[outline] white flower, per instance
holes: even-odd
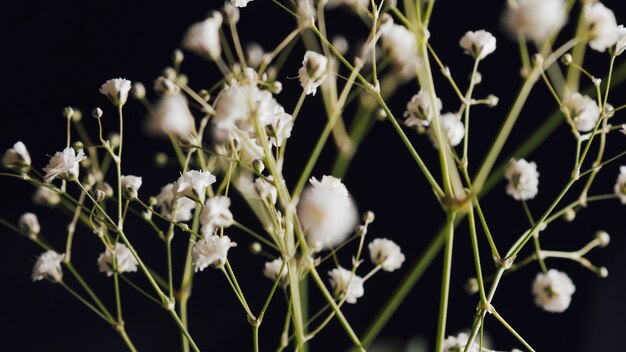
[[[614,187],[614,191],[617,196],[620,200],[622,204],[626,204],[626,166],[621,166],[620,168],[620,172],[617,179],[616,183]]]
[[[173,189],[175,197],[185,197],[202,202],[205,198],[207,185],[208,186],[216,182],[216,177],[211,172],[207,171],[190,170],[181,175],[175,183]]]
[[[370,3],[369,0],[328,0],[326,6],[329,8],[333,8],[344,5],[345,6],[357,8],[360,7],[366,9],[368,8]]]
[[[305,53],[302,63],[303,65],[298,72],[300,83],[304,90],[306,95],[315,95],[317,89],[324,81],[326,77],[328,67],[328,60],[325,56],[310,50]]]
[[[215,60],[221,56],[220,30],[223,20],[222,16],[219,12],[214,11],[211,16],[201,22],[193,24],[188,30],[184,37],[182,47],[195,53],[209,58]]]
[[[217,267],[223,266],[226,262],[228,250],[232,247],[236,247],[236,243],[231,241],[228,236],[223,236],[211,235],[195,243],[192,249],[192,257],[196,272],[201,271],[210,265]]]
[[[55,191],[43,186],[39,186],[33,196],[33,202],[38,205],[48,206],[49,207],[53,207],[60,203],[61,199],[59,194]]]
[[[49,280],[53,282],[58,282],[62,280],[62,271],[61,264],[65,257],[65,254],[59,254],[52,250],[48,250],[40,255],[37,260],[34,266],[32,276],[32,281],[38,281],[44,279]]]
[[[7,168],[11,169],[22,170],[27,170],[31,165],[31,159],[28,151],[26,147],[23,142],[19,141],[15,143],[13,147],[8,149],[4,154],[2,160],[2,165]]]
[[[401,267],[405,259],[405,257],[400,248],[397,244],[390,240],[385,238],[378,238],[370,242],[368,246],[371,260],[374,263],[381,266],[383,270],[390,272],[397,270]]]
[[[589,46],[596,51],[603,52],[615,44],[618,39],[618,33],[616,19],[613,11],[607,8],[600,2],[588,3],[583,7],[583,22],[589,31]]]
[[[462,352],[467,344],[469,340],[469,336],[465,333],[461,333],[456,336],[449,336],[443,341],[442,352]],[[475,342],[468,351],[471,352],[479,352],[479,347]]]
[[[121,106],[125,104],[132,86],[131,82],[129,80],[121,78],[107,80],[104,84],[102,84],[99,90],[100,93],[107,96],[112,103],[117,106]]]
[[[265,57],[265,53],[263,49],[257,42],[252,42],[247,44],[245,48],[246,56],[246,61],[249,66],[253,68],[258,68],[262,64]]]
[[[137,272],[137,262],[129,248],[122,243],[116,243],[113,252],[109,247],[102,253],[100,255],[98,259],[99,271],[105,273],[109,277],[113,275],[115,271],[113,261],[113,256],[115,259],[116,269],[118,273],[131,272]]]
[[[504,15],[504,21],[510,31],[515,35],[520,32],[526,39],[534,41],[537,45],[541,45],[552,35],[561,29],[567,21],[566,0],[518,0],[513,2],[508,2],[508,6]]]
[[[229,209],[231,202],[229,198],[225,196],[217,196],[212,198],[207,199],[202,209],[200,216],[201,230],[204,237],[212,235],[215,228],[228,227],[233,223],[233,216]]]
[[[432,108],[429,95],[425,92],[421,90],[415,95],[414,95],[408,103],[404,115],[406,118],[405,125],[409,127],[416,127],[421,128],[428,127],[433,117],[442,110],[442,103],[440,99],[436,97],[435,105],[435,109]]]
[[[565,311],[571,303],[572,296],[575,291],[575,287],[570,278],[565,273],[551,268],[546,274],[540,273],[537,275],[532,285],[532,292],[535,297],[535,304],[540,307],[549,312],[559,313]]]
[[[266,181],[264,178],[260,178],[255,179],[254,183],[254,187],[256,191],[260,198],[272,204],[276,204],[277,198],[277,190],[273,183],[269,181],[273,180],[272,176],[268,176]]]
[[[281,285],[286,285],[288,272],[286,265],[283,269],[283,262],[282,258],[277,258],[273,260],[265,263],[263,271],[264,276],[273,281],[277,280],[280,274]],[[282,273],[280,272],[282,267]]]
[[[308,241],[315,249],[332,248],[343,242],[354,229],[357,221],[357,213],[356,208],[346,188],[339,179],[331,176],[323,176],[320,182],[314,176],[310,180],[310,185],[303,191],[298,207],[298,215],[302,225],[305,230]]]
[[[465,133],[464,123],[457,118],[456,114],[452,113],[445,113],[440,116],[440,126],[442,130],[443,134],[447,139],[452,147],[457,146],[463,140]],[[435,144],[434,136],[433,125],[430,128],[430,136]]]
[[[621,55],[624,51],[626,48],[626,27],[623,26],[625,25],[619,25],[617,28],[617,38],[616,42],[613,47],[612,50],[615,56]]]
[[[175,222],[182,222],[190,220],[192,217],[192,211],[196,206],[196,202],[186,197],[175,197],[173,190],[173,184],[171,183],[163,187],[162,188],[160,193],[156,196],[157,202],[156,206],[160,208],[161,214],[166,217]]]
[[[518,160],[512,159],[507,168],[504,175],[509,182],[506,189],[507,194],[511,195],[515,200],[528,200],[534,198],[538,192],[539,173],[537,171],[537,165],[533,162],[530,163],[523,159]]]
[[[81,149],[77,155],[75,151],[71,146],[63,150],[63,152],[56,152],[54,156],[51,157],[47,165],[42,171],[46,172],[44,179],[45,183],[49,183],[56,178],[60,178],[68,180],[72,180],[77,178],[79,174],[79,163],[86,158],[84,153]]]
[[[187,101],[185,97],[178,93],[173,93],[169,94],[164,94],[160,99],[146,125],[147,130],[150,134],[167,136],[171,135],[180,136],[193,132],[194,128],[194,119],[189,109]]]
[[[274,115],[274,120],[267,127],[270,144],[276,147],[281,147],[286,140],[290,137],[293,127],[293,116],[285,112],[282,106],[278,106],[277,109],[278,109],[277,114]]]
[[[307,27],[314,23],[317,15],[316,7],[312,0],[297,0],[297,12],[299,25],[302,27]]]
[[[254,1],[252,0],[230,0],[233,5],[237,7],[246,7],[249,2]]]
[[[563,109],[567,112],[574,122],[577,129],[581,132],[589,132],[594,128],[600,116],[600,109],[595,100],[586,95],[584,96],[579,93],[575,93],[570,95],[563,100]]]
[[[339,267],[332,270],[328,273],[330,277],[330,283],[334,290],[334,297],[341,299],[345,298],[346,302],[352,304],[356,303],[357,299],[363,296],[364,293],[363,280],[360,276],[352,273],[352,271]]]
[[[488,55],[494,52],[496,48],[496,38],[490,33],[484,30],[480,30],[476,31],[467,31],[460,41],[459,44],[465,51],[468,54],[479,60],[484,59]]]
[[[239,141],[239,159],[242,164],[249,167],[252,167],[255,160],[263,160],[265,153],[263,148],[258,144],[256,139],[246,137],[242,135],[238,138],[234,138]]]
[[[385,51],[394,62],[398,69],[406,79],[415,76],[416,71],[420,64],[420,60],[418,53],[417,41],[414,34],[404,26],[388,22],[380,27],[382,46]]]
[[[25,213],[19,218],[18,225],[21,232],[25,235],[29,237],[34,237],[39,234],[41,228],[38,219],[36,215],[32,213]]]
[[[135,199],[138,195],[138,191],[142,184],[142,177],[140,177],[129,175],[122,176],[120,181],[121,183],[122,192],[125,198],[130,199]]]

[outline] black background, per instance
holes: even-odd
[[[97,88],[107,79],[119,76],[146,83],[147,88],[165,66],[188,26],[222,3],[215,1],[182,1],[163,3],[144,1],[35,1],[14,3],[0,14],[3,71],[0,150],[21,139],[29,148],[35,167],[42,168],[51,154],[65,146],[65,122],[60,112],[68,104],[82,109],[93,137],[96,129],[88,113],[95,106],[103,107],[106,129],[115,129],[115,110]],[[548,314],[533,305],[529,287],[539,269],[536,263],[503,280],[494,301],[496,308],[539,351],[623,351],[625,269],[622,258],[626,249],[624,207],[617,201],[596,204],[579,214],[574,225],[557,221],[542,236],[545,249],[576,250],[591,240],[596,229],[606,229],[613,237],[609,248],[593,250],[589,257],[594,263],[609,268],[609,278],[603,280],[574,263],[551,260],[548,265],[568,272],[577,286],[571,307],[563,314]],[[378,216],[370,231],[372,237],[387,236],[400,243],[408,259],[402,271],[377,275],[367,283],[365,297],[344,309],[357,332],[361,333],[443,221],[443,215],[419,171],[390,125],[379,122],[361,149],[345,179],[362,212],[371,208]],[[26,240],[4,229],[0,230],[0,303],[0,351],[120,351],[125,349],[115,332],[61,289],[46,282],[31,283],[30,270],[40,250]],[[498,37],[498,49],[481,64],[483,83],[476,88],[478,98],[492,93],[500,97],[500,105],[493,109],[475,108],[471,136],[470,168],[473,173],[503,120],[520,84],[517,48],[502,30],[499,18],[505,1],[437,1],[431,27],[431,44],[464,88],[472,63],[456,44],[464,31],[485,28]],[[240,351],[252,349],[251,330],[242,311],[219,272],[209,269],[195,276],[194,294],[190,304],[191,332],[203,351]],[[418,335],[431,339],[436,329],[441,260],[439,256],[383,332],[383,336],[403,343]],[[156,150],[169,150],[167,142],[140,136],[145,113],[139,103],[131,102],[125,107],[126,138],[124,173],[145,176],[141,196],[155,195],[161,186],[178,177],[175,167],[157,169],[152,162]],[[130,335],[141,351],[174,351],[180,347],[176,328],[165,312],[123,285],[125,322]],[[567,181],[575,145],[564,125],[530,158],[539,164],[541,194],[529,204],[538,217]],[[33,188],[13,179],[3,179],[0,217],[14,222],[26,210],[39,214],[44,236],[59,249],[64,245],[68,216],[30,204]],[[267,0],[255,0],[241,11],[240,34],[244,42],[257,41],[270,50],[293,27],[292,18]],[[466,226],[462,225],[456,239],[448,332],[452,334],[469,327],[477,298],[468,296],[461,290],[466,279],[474,274]],[[293,184],[305,162],[325,119],[318,96],[306,101],[288,148],[286,178]],[[506,195],[502,183],[482,202],[499,247],[508,247],[527,226],[521,206]],[[240,245],[232,251],[232,262],[253,307],[260,307],[272,283],[260,277],[264,259],[248,253],[249,238],[233,229],[231,235]],[[114,306],[112,281],[97,271],[96,260],[101,249],[98,239],[82,228],[75,238],[74,262],[110,307]],[[556,108],[545,86],[538,83],[505,150],[505,156]],[[165,248],[142,223],[127,226],[131,238],[146,261],[163,272]],[[290,112],[300,93],[297,72],[304,49],[299,45],[280,77],[285,89],[277,98]],[[282,323],[284,301],[277,295],[261,328],[262,351],[275,349]],[[193,88],[207,88],[220,78],[213,65],[189,54],[183,66]],[[327,15],[330,33],[344,33],[351,39],[365,37],[368,28],[346,11],[337,10]],[[338,323],[333,323],[312,343],[312,350],[341,351],[350,344]],[[488,320],[487,328],[500,351],[520,344],[494,320]],[[611,193],[619,165],[605,167],[590,194]],[[436,154],[428,138],[408,133],[429,165],[436,165]],[[408,99],[417,91],[414,83],[409,83],[390,102],[393,112],[400,116]],[[436,83],[446,111],[458,109],[456,98],[440,75]],[[588,69],[601,77],[608,70],[608,55],[588,54]],[[314,174],[318,177],[329,172],[335,151],[329,143]],[[241,202],[235,200],[234,215],[242,222],[258,227]],[[617,134],[609,139],[609,156],[623,150],[625,136]],[[620,19],[626,18],[626,8],[620,0],[604,1]],[[614,89],[610,99],[615,106],[626,103],[624,86]],[[186,240],[175,240],[176,259],[181,262]],[[483,268],[492,273],[487,247],[483,240]],[[312,304],[318,308],[322,301],[314,294]],[[611,123],[623,123],[620,113]],[[344,265],[349,265],[349,253],[344,254]],[[140,273],[132,275],[145,285]]]

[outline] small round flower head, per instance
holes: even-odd
[[[268,180],[258,177],[254,182],[254,187],[256,191],[260,198],[272,204],[276,204],[277,198],[277,190],[275,186]],[[268,179],[271,177],[269,175]]]
[[[456,336],[449,336],[443,341],[442,352],[463,352],[469,340],[469,336],[465,333],[461,333]],[[470,347],[469,352],[479,352],[479,345],[475,343]]]
[[[381,25],[380,29],[382,46],[387,55],[392,59],[398,70],[404,78],[409,78],[415,76],[416,72],[421,60],[418,56],[418,52],[417,41],[414,34],[403,25],[395,24],[391,20]]]
[[[584,96],[579,93],[574,93],[563,99],[563,108],[569,115],[572,119],[578,131],[583,132],[589,132],[594,128],[600,116],[600,109],[595,100],[585,95]]]
[[[619,175],[618,175],[616,183],[614,187],[614,192],[616,195],[620,200],[622,204],[626,204],[626,166],[621,166]]]
[[[84,153],[81,149],[77,154],[72,147],[68,147],[61,152],[56,152],[54,156],[51,157],[47,165],[43,170],[46,174],[44,176],[44,182],[48,184],[57,178],[60,178],[68,180],[73,180],[79,177],[79,163],[86,158]]]
[[[218,12],[214,11],[211,16],[204,20],[204,21],[193,24],[188,30],[183,39],[182,47],[199,55],[204,56],[215,61],[221,54],[221,45],[219,32],[223,21],[222,15]]]
[[[127,199],[135,199],[138,195],[138,191],[142,184],[142,177],[139,177],[130,175],[126,175],[121,177],[121,185],[123,196]]]
[[[44,206],[53,207],[59,204],[61,200],[60,195],[56,192],[48,188],[43,186],[39,186],[34,194],[32,199],[35,204]]]
[[[132,272],[136,272],[138,263],[127,246],[120,242],[116,243],[113,252],[109,247],[102,253],[100,255],[98,259],[99,271],[105,273],[109,277],[113,275],[115,271],[113,263],[113,257],[115,257],[116,265],[116,269],[118,273]]]
[[[505,177],[509,182],[506,189],[507,194],[511,195],[515,200],[528,200],[534,198],[538,192],[539,173],[537,171],[537,165],[533,162],[530,163],[523,159],[516,160],[512,158],[505,172]]]
[[[601,52],[603,52],[614,45],[618,39],[618,33],[616,19],[613,11],[607,8],[601,2],[596,2],[592,3],[587,3],[583,9],[583,23],[588,30],[589,46],[594,50]]]
[[[254,1],[252,0],[230,0],[230,1],[234,6],[239,7],[245,7],[247,6],[249,2]]]
[[[404,116],[406,117],[405,124],[406,126],[413,127],[424,128],[429,126],[432,119],[435,115],[441,111],[442,107],[442,103],[440,99],[436,97],[435,105],[435,109],[431,106],[431,102],[428,94],[421,90],[415,95],[414,95],[408,103]]]
[[[132,86],[130,81],[122,78],[114,78],[116,79],[111,79],[102,84],[99,90],[100,93],[108,97],[111,102],[116,106],[122,106],[126,103],[130,91]]]
[[[287,282],[287,277],[288,271],[285,265],[283,269],[283,261],[280,257],[273,260],[265,263],[263,271],[264,276],[269,279],[273,281],[277,280],[280,273],[280,280],[283,287]],[[280,272],[282,267],[282,273]]]
[[[465,134],[465,130],[463,122],[458,119],[456,114],[452,113],[447,113],[440,116],[440,124],[443,134],[447,139],[452,147],[458,146],[463,139]],[[430,132],[430,136],[435,144],[433,127],[431,125]]]
[[[249,66],[253,68],[257,68],[260,67],[264,60],[265,54],[264,50],[259,44],[255,42],[251,42],[246,45],[245,49],[246,57],[246,61]]]
[[[207,199],[202,209],[200,216],[201,229],[202,233],[205,237],[213,234],[213,230],[217,228],[222,228],[229,227],[233,221],[233,216],[229,209],[231,202],[229,198],[225,196],[218,196]]]
[[[609,245],[610,241],[610,235],[605,231],[604,231],[601,230],[596,232],[595,237],[597,239],[599,247],[605,247]]]
[[[133,98],[140,100],[145,98],[146,94],[146,89],[143,83],[139,82],[133,82],[130,93]]]
[[[176,197],[185,197],[202,202],[205,198],[207,185],[208,186],[216,182],[216,177],[209,171],[190,170],[182,174],[174,184],[173,190]]]
[[[169,94],[164,94],[160,99],[156,105],[153,113],[147,122],[146,127],[148,133],[157,136],[168,136],[173,135],[179,137],[192,132],[194,129],[194,120],[188,106],[187,99],[179,93],[173,93]]]
[[[385,238],[377,238],[368,244],[371,261],[377,265],[381,266],[383,270],[390,272],[397,270],[401,267],[405,259],[405,257],[400,248],[397,244],[390,240]]]
[[[464,49],[467,54],[472,56],[478,60],[484,59],[488,55],[494,52],[496,48],[496,38],[490,33],[484,30],[479,30],[477,31],[470,31],[466,32],[459,42],[460,46]]]
[[[267,126],[267,134],[269,138],[270,145],[277,147],[281,147],[284,143],[291,135],[293,127],[293,116],[285,112],[283,106],[278,106],[277,111],[272,122]]]
[[[236,243],[231,241],[228,236],[224,236],[210,235],[195,243],[192,249],[192,257],[195,268],[195,272],[201,271],[210,265],[217,267],[221,267],[226,263],[228,250],[232,247],[236,247]]]
[[[298,72],[300,83],[307,95],[315,95],[317,89],[324,81],[326,77],[328,68],[328,60],[325,56],[310,50],[305,53],[302,63],[303,65]]]
[[[58,254],[56,251],[48,250],[40,255],[37,260],[34,266],[32,276],[32,281],[39,281],[45,279],[55,283],[61,281],[63,275],[61,265],[65,257],[65,254]]]
[[[549,312],[558,313],[565,311],[571,303],[572,296],[575,291],[575,287],[570,278],[564,273],[554,269],[550,269],[546,274],[540,273],[537,275],[532,285],[532,292],[535,297],[535,304],[540,307]]]
[[[518,0],[514,2],[508,2],[508,6],[505,12],[503,19],[510,32],[516,36],[519,32],[527,39],[534,41],[537,45],[541,45],[552,35],[561,29],[567,21],[566,0]]]
[[[358,217],[355,205],[341,180],[331,176],[323,176],[320,182],[314,176],[310,180],[310,185],[303,191],[298,207],[298,216],[305,231],[308,242],[317,250],[334,247],[342,243],[354,229]]]
[[[339,267],[329,271],[330,283],[334,290],[334,296],[339,299],[345,299],[346,302],[352,304],[356,303],[357,299],[363,296],[364,293],[363,280],[360,276],[352,273],[352,271]]]
[[[162,188],[159,194],[156,198],[157,201],[156,206],[160,208],[160,213],[164,216],[175,222],[182,222],[190,220],[192,217],[192,211],[196,206],[196,202],[186,197],[175,197],[173,190],[173,184],[171,183],[163,187]]]
[[[22,233],[26,236],[31,237],[36,237],[39,233],[41,229],[38,219],[36,215],[32,213],[24,213],[19,219],[18,223],[18,227]]]
[[[615,56],[618,56],[622,54],[626,48],[626,27],[623,26],[625,25],[619,25],[616,30],[617,30],[617,38],[616,42],[612,48],[612,51]]]
[[[14,146],[8,149],[4,154],[2,158],[2,165],[6,168],[18,171],[19,172],[27,172],[31,165],[31,159],[28,151],[26,147],[23,142],[19,141],[14,144]]]

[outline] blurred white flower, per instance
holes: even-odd
[[[77,178],[79,174],[79,163],[86,158],[84,153],[81,149],[77,155],[75,151],[72,147],[68,147],[61,152],[56,152],[54,156],[51,157],[47,165],[43,170],[46,173],[44,177],[44,182],[49,183],[58,178],[69,180],[73,180]]]
[[[304,90],[306,95],[315,95],[317,88],[323,83],[326,78],[328,67],[328,59],[324,56],[313,51],[307,50],[302,61],[303,66],[299,69],[298,74],[301,86]]]
[[[23,171],[27,170],[31,165],[31,158],[27,149],[24,143],[20,141],[18,141],[10,148],[5,152],[2,158],[2,165],[6,168],[18,170]]]
[[[476,31],[468,31],[461,39],[459,43],[460,47],[464,49],[467,54],[470,55],[479,60],[484,59],[488,55],[494,52],[496,48],[496,38],[490,33],[484,30],[480,30]]]
[[[565,311],[571,303],[572,296],[575,291],[575,287],[570,278],[565,273],[551,268],[546,274],[540,273],[537,275],[532,285],[532,292],[535,297],[535,304],[540,307],[549,312],[559,313]]]
[[[186,197],[193,200],[203,202],[206,196],[206,188],[210,185],[216,182],[216,177],[211,172],[207,171],[190,170],[181,175],[174,183],[173,189],[175,197]]]
[[[440,99],[436,97],[435,104],[435,109],[432,108],[430,99],[426,92],[420,90],[417,94],[413,96],[407,104],[406,110],[404,113],[404,117],[406,117],[405,126],[412,127],[424,128],[429,126],[432,119],[435,115],[441,111],[442,107],[442,103]]]
[[[452,113],[445,113],[440,116],[440,126],[442,130],[443,134],[447,139],[452,147],[458,146],[463,139],[465,134],[465,128],[463,122],[459,119],[458,119],[456,114]],[[433,126],[432,125],[429,130],[430,132],[429,136],[437,148],[436,143],[434,136]]]
[[[255,179],[254,183],[254,187],[256,191],[260,198],[267,201],[272,204],[276,204],[277,198],[277,190],[275,186],[269,180],[273,180],[272,176],[267,176],[268,180],[259,177],[259,178]]]
[[[390,21],[380,26],[382,46],[384,50],[398,68],[404,78],[409,78],[415,76],[417,69],[420,65],[420,60],[418,53],[417,41],[415,35],[403,25],[396,24]]]
[[[252,0],[230,0],[233,5],[237,7],[246,7],[249,2],[254,1]]]
[[[385,238],[378,238],[370,242],[368,246],[370,257],[373,263],[381,266],[383,270],[390,272],[397,270],[401,267],[405,259],[405,257],[400,248],[395,242]]]
[[[60,203],[61,199],[58,193],[48,188],[43,186],[39,186],[33,196],[33,202],[38,205],[53,207]]]
[[[307,27],[314,23],[317,15],[316,7],[312,0],[297,0],[297,12],[299,25],[302,27]]]
[[[589,33],[589,46],[596,51],[603,52],[615,44],[618,39],[618,30],[615,16],[612,10],[609,9],[599,2],[587,3],[583,8],[583,22]]]
[[[622,204],[626,204],[626,166],[621,166],[620,168],[620,172],[617,179],[616,183],[614,187],[614,192],[620,200]]]
[[[283,261],[280,257],[270,261],[266,262],[264,266],[263,272],[264,276],[273,281],[277,280],[280,273],[280,284],[284,286],[286,284],[287,280],[288,271],[286,266],[282,270],[282,274],[280,269],[283,268]]]
[[[18,219],[18,227],[23,234],[29,237],[34,237],[38,235],[41,229],[37,216],[33,213],[25,213]]]
[[[229,209],[231,202],[229,198],[225,196],[218,196],[207,199],[203,207],[200,215],[201,231],[205,237],[212,235],[215,228],[228,227],[233,223],[233,216]]]
[[[188,30],[184,37],[182,45],[184,49],[191,51],[199,55],[204,56],[210,59],[215,60],[219,58],[221,54],[220,29],[223,21],[222,15],[219,12],[215,11],[206,20],[193,24]]]
[[[339,6],[344,6],[356,8],[361,7],[365,9],[369,8],[370,1],[368,0],[327,0],[327,2],[326,6],[329,8],[335,8]]]
[[[459,352],[464,351],[465,347],[469,340],[469,336],[465,333],[461,333],[456,336],[449,336],[444,340],[442,348],[443,352]],[[474,343],[469,350],[469,352],[479,352],[479,344]]]
[[[258,43],[254,42],[249,42],[251,43],[246,44],[245,49],[246,57],[246,61],[249,66],[253,68],[258,68],[263,62],[265,55],[264,49]]]
[[[612,49],[613,53],[617,56],[622,54],[626,48],[626,27],[623,26],[625,25],[619,25],[617,28],[617,39]]]
[[[172,183],[163,186],[159,194],[156,198],[157,202],[156,206],[160,208],[160,213],[164,216],[175,222],[182,222],[190,220],[192,217],[192,211],[196,206],[196,202],[186,197],[175,197]]]
[[[515,200],[528,200],[534,198],[538,192],[539,173],[537,171],[537,165],[533,162],[530,163],[523,159],[516,160],[512,159],[507,168],[504,175],[509,182],[506,189],[507,194],[511,195]]]
[[[281,147],[286,140],[290,137],[293,127],[293,116],[285,112],[282,106],[277,106],[277,112],[274,116],[274,120],[267,126],[267,134],[269,138],[270,144],[276,147]]]
[[[308,242],[317,250],[334,247],[342,243],[354,229],[357,221],[357,213],[355,205],[341,180],[331,176],[323,176],[320,182],[314,176],[310,180],[310,185],[305,188],[298,205],[298,216],[305,231]]]
[[[182,95],[178,93],[169,93],[162,96],[156,105],[153,112],[147,121],[146,128],[148,133],[157,136],[166,136],[173,135],[179,137],[194,131],[194,120],[188,106],[187,99]]]
[[[578,131],[583,132],[589,132],[594,128],[600,116],[600,109],[595,100],[585,95],[584,96],[579,93],[574,93],[562,100],[563,108],[573,120]]]
[[[34,266],[32,276],[32,280],[35,281],[46,279],[52,282],[58,282],[62,280],[62,271],[61,264],[65,257],[65,254],[59,254],[52,250],[48,250],[40,255],[37,260]]]
[[[129,80],[121,78],[107,80],[104,84],[102,84],[99,90],[100,93],[107,96],[112,103],[116,106],[121,106],[125,104],[132,86],[131,82]]]
[[[115,244],[113,252],[109,247],[102,253],[100,255],[98,259],[99,271],[105,273],[109,277],[113,275],[115,271],[113,266],[113,256],[115,256],[115,260],[116,268],[118,273],[132,272],[136,272],[138,263],[127,246],[119,242]]]
[[[329,271],[330,283],[334,290],[334,296],[339,299],[343,299],[345,297],[346,302],[352,304],[356,303],[357,299],[364,295],[363,279],[359,276],[344,268],[339,267]]]
[[[537,45],[541,45],[552,35],[561,29],[567,21],[566,0],[518,0],[509,2],[504,15],[504,21],[510,31],[514,35],[520,33],[527,39],[534,41]]]
[[[120,179],[123,196],[127,199],[135,199],[138,195],[138,191],[142,184],[142,177],[140,177],[129,175],[123,175]]]
[[[195,243],[192,249],[192,257],[196,272],[201,271],[210,265],[217,267],[221,267],[226,263],[228,250],[232,247],[236,247],[236,243],[231,241],[228,236],[223,236],[211,235]]]

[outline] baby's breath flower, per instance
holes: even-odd
[[[32,276],[32,281],[39,281],[45,279],[55,283],[61,281],[63,275],[62,271],[61,264],[65,257],[65,254],[59,254],[52,250],[48,250],[40,255],[37,260],[34,266]]]
[[[440,124],[443,134],[447,139],[452,147],[457,146],[463,140],[465,133],[464,123],[460,121],[456,114],[452,113],[447,113],[440,116]],[[432,131],[433,127],[431,125],[430,132],[430,136],[435,144],[434,135],[434,131]]]
[[[297,12],[299,24],[302,27],[307,27],[314,23],[317,15],[316,7],[312,0],[297,0]]]
[[[219,12],[214,11],[211,16],[204,20],[204,21],[193,24],[188,30],[183,39],[182,47],[199,55],[204,56],[210,59],[215,60],[219,58],[221,54],[220,30],[223,20],[222,16]]]
[[[245,7],[247,6],[249,2],[250,2],[254,0],[230,0],[233,5],[237,7]]]
[[[504,15],[504,21],[510,31],[514,35],[520,33],[527,39],[533,40],[536,44],[541,45],[552,35],[561,29],[567,21],[566,0],[518,0],[516,1],[510,1]]]
[[[236,243],[231,241],[228,236],[224,236],[210,235],[195,243],[192,249],[192,257],[196,272],[201,271],[210,265],[220,268],[226,263],[228,250],[232,247],[236,247]]]
[[[536,277],[532,287],[532,292],[535,297],[535,304],[540,307],[549,312],[559,313],[565,311],[570,304],[572,296],[575,291],[575,287],[570,278],[564,273],[551,268],[546,274],[540,272]]]
[[[133,98],[140,100],[145,98],[146,94],[146,89],[142,82],[133,82],[130,93]]]
[[[277,258],[273,260],[265,263],[263,271],[264,276],[273,281],[277,280],[280,273],[280,284],[284,287],[287,282],[287,277],[288,271],[286,267],[281,272],[281,268],[283,268],[283,262],[282,258]]]
[[[113,252],[109,247],[102,253],[100,255],[98,259],[99,271],[105,273],[109,277],[114,274],[113,255],[115,258],[116,270],[118,273],[131,272],[136,272],[138,263],[127,246],[119,242],[115,244]]]
[[[626,166],[621,166],[620,168],[620,172],[617,179],[616,183],[614,187],[614,192],[616,195],[620,200],[622,204],[626,204]]]
[[[25,235],[29,237],[34,237],[38,235],[41,229],[38,219],[36,215],[32,213],[25,213],[19,218],[18,225],[21,232]]]
[[[48,188],[49,187],[39,186],[33,196],[33,202],[38,205],[53,207],[59,204],[61,200],[60,195],[56,192]]]
[[[420,90],[416,95],[414,95],[408,103],[404,116],[406,117],[405,124],[406,126],[413,127],[424,128],[429,126],[432,119],[435,115],[440,112],[442,108],[442,104],[440,99],[436,97],[435,110],[431,105],[430,98],[424,91]]]
[[[310,180],[310,185],[303,191],[298,207],[298,215],[305,230],[308,241],[316,250],[335,247],[344,241],[353,230],[357,221],[357,213],[356,208],[345,186],[340,179],[330,176],[323,176],[320,182],[314,176]]]
[[[128,98],[129,93],[131,89],[131,83],[129,80],[121,78],[107,80],[104,84],[102,84],[99,90],[100,93],[107,96],[112,103],[116,106],[123,106],[126,102]]]
[[[214,229],[218,228],[229,227],[233,222],[233,216],[229,209],[231,202],[229,198],[225,196],[217,196],[212,198],[207,199],[202,209],[200,216],[201,229],[202,233],[205,237],[212,235]]]
[[[142,177],[139,177],[130,175],[122,176],[120,181],[123,195],[126,199],[135,199],[138,195],[138,191],[142,184]]]
[[[595,100],[585,95],[584,96],[579,93],[574,93],[563,99],[563,108],[573,120],[578,131],[583,132],[589,132],[594,128],[600,116],[600,109]]]
[[[258,68],[262,64],[264,59],[265,53],[263,49],[257,42],[252,42],[247,44],[245,48],[246,56],[246,61],[249,66],[253,68]]]
[[[506,189],[507,194],[511,195],[515,200],[528,200],[534,198],[538,192],[539,173],[537,171],[537,165],[533,162],[530,163],[523,159],[516,160],[512,158],[505,172],[505,177],[509,182]]]
[[[617,40],[612,49],[613,55],[618,56],[622,54],[626,48],[626,27],[623,26],[625,25],[619,25],[617,28]]]
[[[10,148],[5,152],[2,158],[2,165],[6,168],[14,170],[21,172],[27,172],[31,165],[31,159],[28,151],[24,143],[20,141],[18,141]]]
[[[496,38],[490,33],[484,30],[479,30],[477,31],[470,31],[466,32],[459,42],[460,46],[464,49],[467,54],[472,56],[478,60],[484,59],[488,55],[494,52],[496,48]]]
[[[614,45],[618,39],[618,33],[616,19],[613,11],[607,8],[601,2],[597,2],[593,3],[587,3],[583,9],[583,22],[588,30],[589,40],[589,46],[596,51],[603,52]]]
[[[461,333],[456,336],[448,336],[443,342],[442,348],[443,352],[459,352],[464,351],[465,347],[469,340],[469,336],[465,333]],[[469,352],[479,352],[479,345],[475,343],[470,347]]]
[[[190,170],[181,175],[175,183],[173,189],[175,197],[186,197],[193,200],[204,201],[206,192],[206,187],[216,182],[216,177],[211,172],[207,171]]]
[[[400,248],[395,242],[385,238],[378,238],[370,242],[368,246],[372,262],[382,267],[383,270],[390,272],[397,270],[401,267],[405,259],[405,257]]]
[[[157,201],[156,206],[160,208],[160,213],[164,216],[175,222],[182,222],[190,220],[192,217],[192,211],[196,206],[196,202],[186,197],[174,197],[173,184],[171,183],[163,187],[162,188],[159,194],[156,198]]]
[[[339,299],[345,298],[346,302],[352,304],[356,303],[357,299],[363,296],[364,293],[363,280],[360,276],[352,273],[352,271],[339,267],[329,271],[330,283],[334,290],[334,296]]]
[[[596,232],[595,237],[598,240],[600,248],[601,247],[605,247],[609,245],[610,241],[610,235],[605,231],[604,231],[601,230]]]
[[[270,144],[276,147],[281,147],[286,140],[290,137],[293,127],[293,116],[285,112],[283,106],[277,106],[277,111],[274,116],[274,120],[267,126],[268,132],[267,132],[269,139]]]
[[[150,134],[158,136],[181,136],[192,132],[194,128],[194,119],[189,109],[187,101],[185,97],[178,93],[172,93],[163,95],[158,102],[146,125],[147,130]]]
[[[272,204],[276,204],[277,198],[277,189],[269,180],[273,178],[269,175],[268,180],[258,177],[254,182],[254,187],[256,191],[260,198],[267,201]]]
[[[79,163],[86,158],[84,153],[81,149],[77,154],[72,147],[68,147],[61,152],[56,152],[55,155],[51,157],[47,165],[43,170],[46,173],[44,177],[44,182],[48,184],[57,178],[60,178],[68,180],[72,180],[77,179],[79,172]]]
[[[317,88],[324,82],[327,72],[328,60],[325,56],[310,50],[305,53],[302,63],[303,65],[298,72],[300,83],[307,95],[315,95]]]
[[[414,34],[404,26],[388,21],[380,27],[382,46],[384,50],[394,62],[404,78],[409,78],[415,76],[416,72],[421,60],[418,55],[418,51],[417,42]]]

